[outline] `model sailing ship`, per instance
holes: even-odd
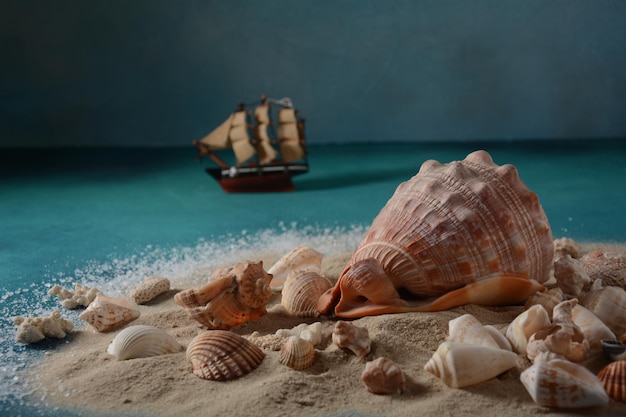
[[[287,98],[277,100],[262,96],[260,102],[247,105],[242,103],[222,124],[202,139],[192,142],[200,149],[199,157],[208,156],[219,166],[205,169],[227,192],[252,192],[293,191],[294,187],[291,177],[308,172],[306,144],[304,133],[304,119],[300,118],[297,110],[293,108],[291,100]],[[213,151],[231,148],[236,159],[236,165],[228,164]],[[274,104],[278,109],[274,117]],[[275,116],[277,125],[273,120]]]

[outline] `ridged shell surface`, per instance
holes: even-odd
[[[597,376],[605,389],[608,395],[613,399],[620,402],[626,403],[626,360],[621,360],[619,361],[611,362],[600,371]]]
[[[126,328],[119,332],[107,348],[107,353],[115,356],[117,360],[123,360],[135,358],[143,358],[178,352],[182,351],[184,348],[179,342],[163,330],[153,326],[143,325],[134,325]]]
[[[192,367],[194,375],[203,379],[220,381],[236,379],[247,374],[258,367],[264,358],[264,354],[262,350],[238,334],[225,330],[210,330],[195,337],[187,347],[186,356]]]
[[[313,344],[309,341],[302,339],[298,336],[290,336],[285,342],[281,348],[279,354],[279,362],[295,370],[302,370],[308,368],[314,364],[316,352]]]
[[[78,316],[83,320],[87,321],[94,329],[100,332],[110,331],[139,317],[140,312],[136,304],[126,299],[109,297],[100,293],[89,306]]]
[[[368,391],[377,394],[400,394],[406,390],[406,379],[404,373],[396,363],[385,357],[380,357],[372,361],[367,362],[361,375],[361,379]]]
[[[520,273],[544,283],[548,278],[553,259],[554,244],[548,220],[536,194],[529,190],[520,179],[514,165],[496,165],[486,151],[475,151],[462,160],[443,164],[433,160],[425,162],[413,178],[399,185],[395,193],[378,215],[350,260],[350,264],[370,258],[379,260],[384,270],[400,282],[411,293],[424,297],[437,296],[475,281],[479,278],[500,272]]]
[[[288,276],[291,272],[296,270],[320,272],[323,255],[319,252],[306,245],[299,245],[279,259],[267,272],[273,276],[270,285],[271,289],[275,291],[281,291]]]
[[[316,317],[320,314],[317,310],[317,301],[323,293],[333,286],[329,279],[314,271],[292,271],[287,278],[282,289],[281,304],[289,314],[301,317]]]

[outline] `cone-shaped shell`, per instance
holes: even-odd
[[[578,304],[572,310],[572,321],[580,328],[589,344],[592,351],[599,351],[602,347],[602,341],[605,340],[618,340],[617,339],[611,330],[596,316],[584,307]]]
[[[99,332],[104,332],[112,330],[137,318],[141,315],[137,305],[131,301],[121,298],[114,298],[99,294],[79,316],[83,320],[89,323],[93,328]]]
[[[153,326],[143,325],[134,325],[126,328],[118,333],[108,347],[106,352],[112,355],[118,360],[123,360],[135,358],[143,358],[178,352],[182,351],[184,348],[179,342],[163,330]]]
[[[399,394],[406,391],[406,379],[404,374],[398,365],[389,359],[384,357],[380,357],[372,361],[367,362],[361,375],[361,379],[369,392],[376,394]]]
[[[334,289],[320,300],[318,307],[323,313],[335,306],[335,313],[342,318],[394,312],[440,310],[471,302],[485,304],[504,304],[522,302],[541,286],[529,286],[527,290],[519,292],[517,277],[531,277],[540,283],[547,280],[552,266],[554,246],[549,223],[536,194],[529,190],[519,178],[516,168],[511,165],[497,166],[486,151],[477,151],[468,155],[465,160],[442,164],[433,160],[424,163],[416,176],[401,184],[374,221],[340,277]],[[373,300],[380,288],[374,286],[355,292],[349,287],[362,280],[376,281],[387,280],[396,289],[402,288],[417,297],[436,297],[484,280],[481,291],[460,292],[442,303],[434,303],[417,310],[408,310],[404,299],[386,289],[388,300]],[[367,261],[367,267],[357,272],[352,269]],[[343,285],[342,281],[347,277],[352,283]]]
[[[193,373],[200,378],[210,380],[222,381],[235,379],[245,375],[258,367],[264,358],[264,354],[262,350],[238,334],[224,330],[210,330],[195,337],[187,347],[186,356],[192,367]]]
[[[279,259],[268,271],[273,277],[271,281],[270,286],[273,291],[281,291],[288,276],[294,270],[320,272],[323,255],[319,252],[306,245],[299,245]]]
[[[601,280],[596,280],[590,292],[580,297],[580,303],[600,319],[617,335],[621,335],[626,333],[626,290],[620,287],[609,286],[598,289],[601,284]]]
[[[452,342],[443,342],[424,367],[424,369],[441,379],[447,385],[454,388],[461,388],[477,384],[488,380],[516,366],[518,356],[513,352],[502,349],[476,345],[461,344]]]
[[[170,282],[167,278],[154,276],[152,276],[147,278],[133,290],[130,296],[133,301],[138,304],[144,304],[152,300],[158,296],[170,290]]]
[[[557,359],[546,361],[538,361],[533,365],[522,372],[520,376],[521,381],[531,396],[534,402],[542,406],[556,408],[578,408],[608,405],[609,399],[598,378],[584,367],[566,360]]]
[[[544,328],[551,326],[551,321],[545,308],[540,303],[532,306],[516,317],[508,326],[506,332],[506,337],[510,342],[514,350],[519,353],[526,353],[527,349],[528,339],[536,332]]]
[[[323,293],[333,286],[329,279],[314,271],[304,271],[297,270],[289,274],[284,284],[281,297],[281,304],[289,314],[301,317],[316,317],[320,314],[317,310],[317,301]]]
[[[448,341],[459,343],[479,345],[492,347],[497,349],[501,347],[496,340],[495,341],[489,330],[484,327],[480,321],[470,314],[465,314],[448,322],[449,330]]]
[[[295,370],[302,370],[311,367],[315,360],[315,349],[312,343],[297,336],[290,336],[285,342],[281,348],[279,354],[279,362]]]
[[[626,403],[626,360],[621,360],[619,361],[611,362],[600,371],[597,375],[607,394],[613,399],[620,402]]]

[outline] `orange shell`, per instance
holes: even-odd
[[[606,391],[609,396],[613,399],[620,402],[626,403],[626,360],[620,360],[622,361],[611,362],[600,371],[597,375]]]

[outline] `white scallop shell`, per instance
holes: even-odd
[[[273,276],[269,287],[274,291],[281,291],[285,281],[290,272],[296,270],[320,272],[323,254],[305,245],[300,245],[279,259],[267,272]]]
[[[184,348],[179,342],[163,330],[153,326],[143,325],[134,325],[126,328],[119,332],[107,348],[107,353],[111,354],[118,360],[149,357],[178,352],[182,351]]]
[[[519,353],[525,353],[526,351],[528,340],[532,334],[541,329],[551,325],[551,320],[545,308],[542,305],[538,304],[532,306],[516,317],[508,326],[506,332],[506,337],[510,342],[514,350]]]
[[[547,361],[538,361],[533,365],[522,372],[520,376],[521,381],[531,396],[534,402],[541,406],[557,408],[576,408],[608,405],[609,398],[598,378],[584,367],[566,360],[556,359]]]
[[[131,301],[121,298],[114,298],[99,294],[89,306],[78,317],[89,323],[96,331],[101,332],[112,330],[137,318],[141,315],[137,305]]]
[[[502,349],[484,346],[464,344],[452,342],[443,342],[424,367],[424,369],[441,379],[447,385],[454,388],[461,388],[477,384],[488,380],[516,366],[518,356],[513,352]]]

